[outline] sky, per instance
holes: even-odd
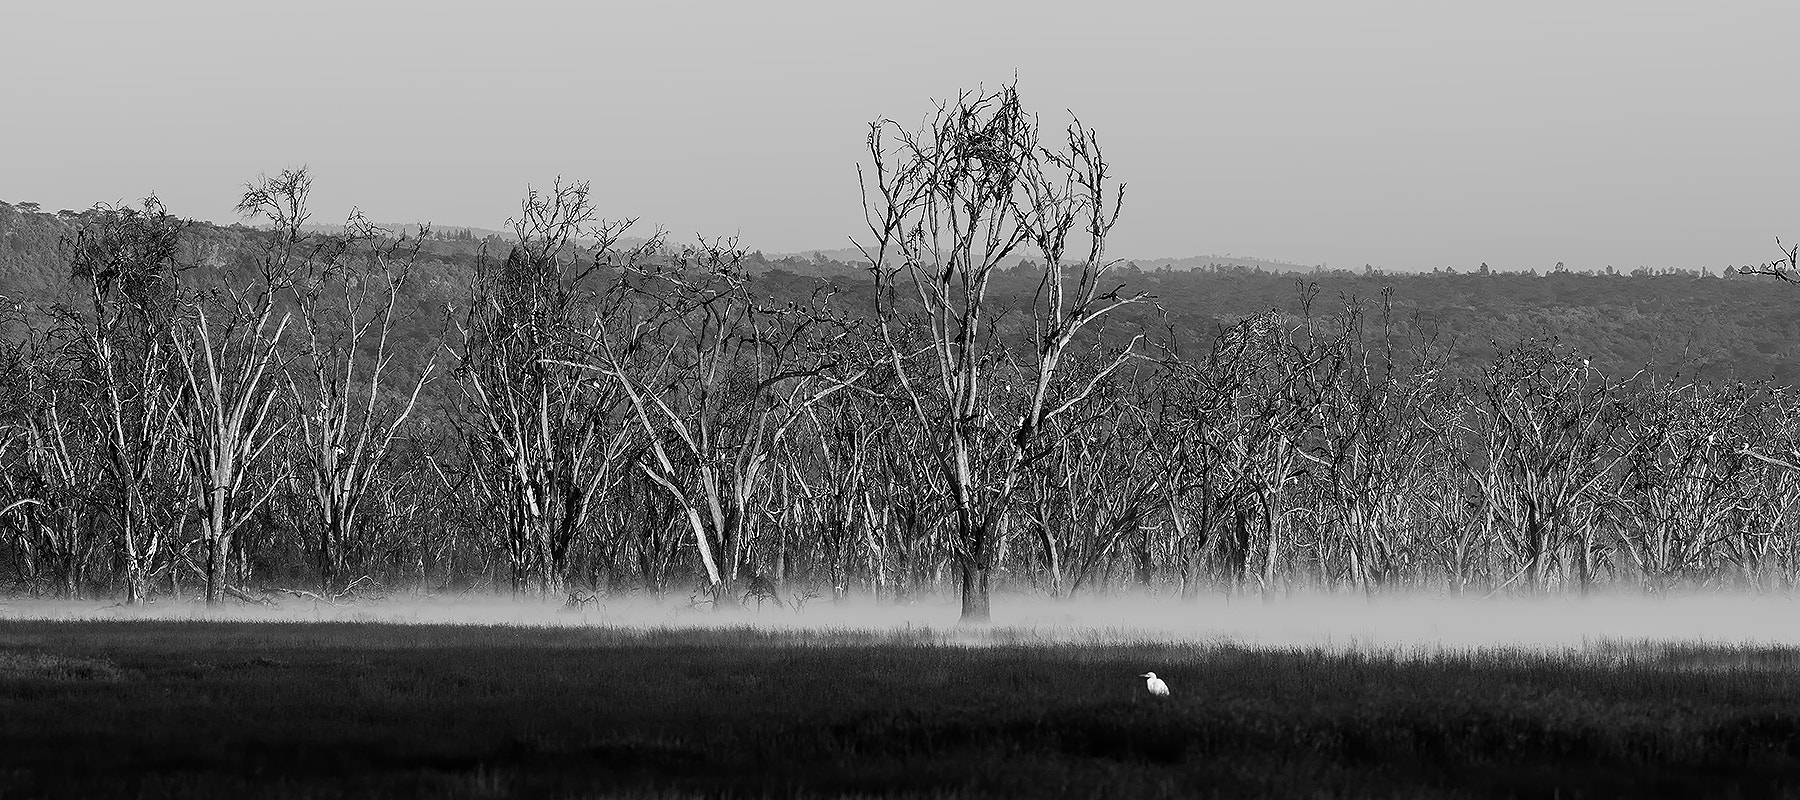
[[[743,246],[772,253],[844,247],[865,232],[856,172],[871,119],[920,123],[940,99],[1013,81],[1048,130],[1063,127],[1072,112],[1097,132],[1115,174],[1129,186],[1109,254],[1126,259],[1226,254],[1333,267],[1550,269],[1716,267],[1775,259],[1777,237],[1800,240],[1800,2],[1523,1],[1473,3],[1326,0],[1217,2],[1029,2],[796,0],[560,2],[157,1],[9,4],[0,33],[0,199],[69,210],[156,194],[178,215],[229,223],[244,182],[294,166],[312,171],[314,221],[336,222],[358,207],[372,220],[503,229],[528,188],[563,179],[591,182],[600,213],[683,238],[736,236]]]

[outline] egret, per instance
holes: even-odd
[[[1151,695],[1159,697],[1166,697],[1170,694],[1168,686],[1164,681],[1157,677],[1154,672],[1148,672],[1138,676],[1146,679],[1146,688]]]

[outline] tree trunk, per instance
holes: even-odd
[[[977,567],[965,564],[963,568],[962,595],[962,609],[959,624],[986,624],[991,621],[990,604],[989,569],[985,567]]]
[[[1134,518],[1133,523],[1138,529],[1139,538],[1135,552],[1136,569],[1135,580],[1140,588],[1148,589],[1154,586],[1154,576],[1152,546],[1150,539],[1150,531],[1141,525],[1137,525]]]
[[[1544,528],[1545,524],[1540,517],[1535,503],[1527,499],[1526,519],[1529,574],[1532,593],[1542,593],[1546,591],[1548,584],[1548,559],[1546,558],[1547,538]]]
[[[332,566],[334,551],[332,544],[332,522],[328,521],[321,529],[318,551],[318,587],[321,594],[328,594],[332,588],[332,584],[334,577]]]
[[[741,596],[737,581],[726,577],[710,587],[714,602],[713,607],[714,611],[727,610],[734,610],[741,607]]]
[[[229,555],[223,537],[214,536],[208,539],[207,546],[205,601],[208,606],[218,605],[220,597],[221,576],[225,568],[226,560]]]
[[[126,603],[133,606],[145,603],[148,599],[150,594],[148,577],[144,570],[132,564],[127,566],[126,585]]]

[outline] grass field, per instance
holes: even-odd
[[[96,620],[0,618],[0,799],[35,797],[984,797],[1800,797],[1800,650],[1759,644],[1597,643],[1563,648],[1279,647],[1143,636],[1120,630],[1001,627],[980,631],[916,627],[473,625],[166,619]],[[1142,696],[1137,674],[1148,669],[1167,679],[1175,694],[1161,703]]]

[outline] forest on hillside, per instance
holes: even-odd
[[[1145,270],[1105,253],[1121,196],[1089,129],[1046,137],[1007,89],[949,104],[921,129],[871,127],[863,262],[767,257],[728,241],[676,242],[595,217],[587,184],[561,182],[525,197],[511,237],[382,229],[358,218],[329,231],[310,224],[304,170],[253,180],[239,205],[251,225],[214,226],[175,218],[156,201],[52,213],[0,202],[0,587],[36,595],[260,601],[263,591],[340,598],[356,592],[497,590],[562,598],[638,589],[712,605],[960,593],[966,620],[986,620],[994,587],[1061,597],[1104,592],[1273,592],[1295,587],[1361,591],[1544,592],[1691,586],[1789,588],[1800,575],[1800,431],[1790,386],[1800,369],[1800,332],[1780,263],[1751,274],[1276,273],[1238,267]]]
[[[1200,351],[1223,329],[1247,317],[1272,311],[1296,320],[1310,312],[1314,317],[1341,317],[1345,302],[1358,301],[1445,348],[1449,366],[1477,370],[1506,348],[1532,340],[1554,340],[1607,374],[1623,377],[1640,371],[1676,379],[1800,381],[1800,321],[1791,296],[1768,277],[1694,270],[1518,273],[1450,269],[1424,273],[1337,270],[1275,271],[1229,265],[1147,270],[1128,260],[1108,273],[1117,282],[1149,293],[1154,303],[1120,314],[1148,333]],[[44,324],[46,308],[78,291],[60,243],[75,235],[85,211],[41,212],[0,201],[0,295],[20,307],[32,324]],[[422,344],[440,339],[445,323],[444,308],[466,302],[478,257],[504,252],[514,237],[473,236],[465,229],[425,230],[425,239],[417,239],[418,226],[407,226],[417,252],[410,257],[411,280],[393,322],[396,338]],[[741,268],[756,292],[788,301],[804,298],[824,284],[832,291],[853,297],[869,289],[868,263],[801,255],[768,258],[758,251],[745,251]],[[185,229],[202,281],[239,282],[251,278],[254,256],[271,232],[265,227],[187,222]],[[1034,289],[1030,259],[1022,257],[995,274],[994,287],[1008,297]],[[431,348],[417,347],[395,366],[404,372],[419,368]],[[305,226],[322,239],[342,235],[344,226]]]
[[[1450,269],[1424,273],[1335,270],[1273,271],[1230,265],[1145,270],[1129,260],[1109,272],[1110,279],[1149,294],[1153,303],[1121,311],[1117,319],[1196,351],[1203,351],[1222,329],[1259,313],[1275,312],[1289,319],[1341,317],[1352,302],[1443,349],[1448,367],[1475,370],[1489,364],[1505,349],[1533,340],[1555,341],[1607,374],[1622,377],[1642,371],[1655,376],[1709,380],[1769,380],[1787,385],[1800,380],[1800,320],[1793,297],[1768,276],[1692,270],[1518,273]],[[807,292],[815,279],[829,281],[838,291],[857,292],[868,283],[867,264],[792,256],[772,260],[751,251],[745,268],[777,293]],[[1002,270],[994,286],[1010,295],[1024,295],[1035,287],[1030,259],[1020,259],[1018,281]]]

